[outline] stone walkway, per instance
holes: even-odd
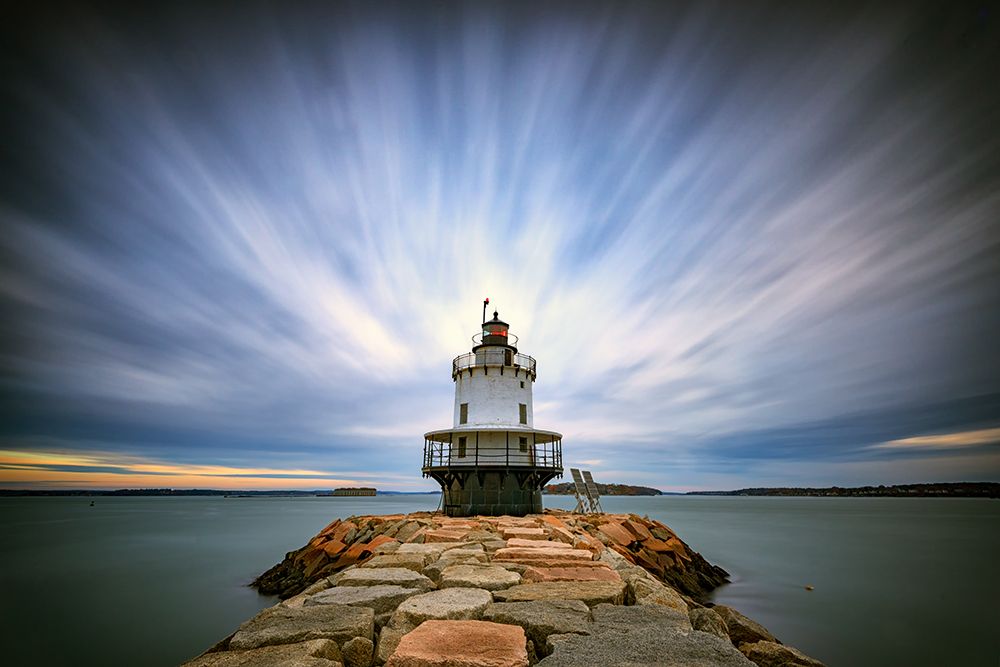
[[[542,515],[457,519],[423,513],[403,516],[359,517],[332,523],[307,545],[261,577],[257,584],[301,591],[244,623],[234,634],[186,665],[190,667],[263,667],[268,665],[371,667],[492,667],[630,665],[816,667],[822,664],[777,641],[765,628],[729,608],[703,606],[693,598],[714,586],[720,570],[709,565],[663,525],[635,515],[579,515],[551,512]]]

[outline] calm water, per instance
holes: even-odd
[[[780,638],[833,665],[999,665],[1000,579],[994,563],[1000,550],[1000,501],[975,500],[658,497],[604,499],[605,510],[646,514],[671,526],[693,547],[734,574],[734,583],[717,592],[715,601],[733,605],[766,625]],[[364,498],[238,499],[208,498],[99,498],[93,508],[85,498],[0,498],[0,638],[5,664],[98,665],[174,665],[211,645],[272,600],[244,587],[253,577],[302,544],[333,518],[362,513],[389,513],[434,509],[439,499],[431,495]],[[572,507],[569,497],[546,498],[547,506]]]

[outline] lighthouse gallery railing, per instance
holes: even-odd
[[[519,442],[507,442],[506,447],[479,447],[475,438],[465,446],[454,443],[425,440],[423,469],[434,468],[468,466],[490,467],[533,468],[562,469],[561,439],[543,443],[531,443],[523,449]]]
[[[532,356],[521,354],[513,354],[507,351],[482,351],[460,355],[453,360],[453,378],[462,371],[475,367],[504,367],[516,370],[523,370],[533,377],[536,377],[536,361]]]

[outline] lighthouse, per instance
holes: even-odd
[[[542,511],[541,489],[554,477],[562,475],[561,433],[534,428],[532,401],[532,386],[536,378],[536,359],[518,352],[516,338],[494,310],[492,320],[483,322],[481,332],[472,337],[472,350],[453,359],[451,372],[455,387],[453,428],[426,432],[422,472],[424,476],[433,478],[441,485],[444,511],[450,516],[493,515],[523,515]],[[484,319],[488,298],[484,303]]]

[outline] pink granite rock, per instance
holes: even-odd
[[[546,547],[540,548],[528,548],[509,547],[496,550],[493,556],[493,560],[500,561],[504,560],[525,559],[523,560],[554,558],[569,560],[575,560],[588,561],[593,560],[593,554],[590,550],[555,548]]]
[[[511,538],[507,540],[507,547],[531,548],[555,548],[568,549],[573,546],[561,541],[540,540],[517,538]]]
[[[639,522],[628,518],[623,525],[637,540],[644,540],[652,538],[652,535],[646,526]]]
[[[387,662],[385,667],[528,667],[525,633],[521,627],[482,621],[438,621],[430,620],[423,623],[416,629],[402,637],[396,649]]]
[[[429,530],[424,533],[424,540],[426,543],[443,542],[456,542],[460,541],[469,533],[469,529],[464,528],[456,529],[450,529],[440,528],[442,529]]]
[[[620,575],[608,567],[550,567],[544,568],[528,567],[521,576],[524,583],[554,581],[621,581]]]
[[[599,526],[598,530],[602,534],[610,541],[621,546],[626,547],[637,539],[621,524],[612,522],[608,522]]]
[[[547,539],[546,533],[542,528],[532,527],[501,527],[501,534],[504,539],[517,538],[543,540]]]
[[[553,526],[551,529],[551,536],[558,540],[572,545],[576,540],[576,536],[569,529],[557,526]]]

